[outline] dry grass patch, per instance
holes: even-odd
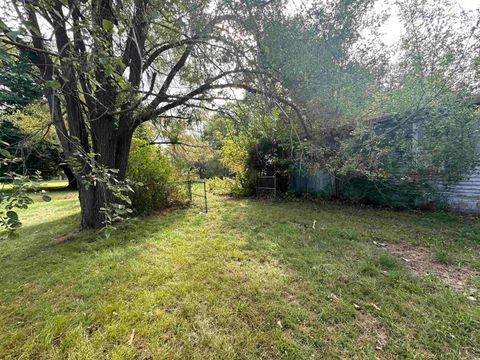
[[[471,280],[480,274],[477,270],[466,267],[460,267],[453,265],[441,263],[435,260],[435,256],[433,252],[423,247],[404,243],[391,243],[386,246],[386,250],[391,254],[400,258],[410,270],[422,276],[426,276],[433,275],[437,276],[441,279],[448,285],[458,290],[465,290],[472,286]]]

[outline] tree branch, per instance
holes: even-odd
[[[149,143],[152,145],[162,145],[164,144],[179,145],[191,147],[200,148],[211,148],[211,146],[207,145],[199,145],[186,143],[178,141],[154,141]]]

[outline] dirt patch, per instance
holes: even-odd
[[[60,244],[65,243],[74,239],[75,239],[76,235],[80,234],[78,230],[76,230],[62,235],[61,236],[54,239],[53,243],[56,244]]]
[[[464,267],[458,267],[439,263],[435,261],[432,252],[425,248],[402,243],[391,243],[386,245],[386,250],[391,254],[401,258],[408,268],[418,274],[423,276],[433,274],[437,276],[441,279],[448,285],[458,290],[462,290],[468,287],[468,282],[471,277],[480,275],[479,273],[472,269]]]
[[[358,339],[360,343],[373,343],[372,345],[377,352],[376,359],[384,359],[391,358],[386,356],[383,351],[389,340],[387,331],[381,322],[372,315],[367,312],[361,312],[359,319],[360,336]]]

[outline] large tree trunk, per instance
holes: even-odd
[[[101,210],[107,206],[107,204],[114,200],[113,194],[106,189],[104,185],[99,183],[95,186],[86,187],[84,183],[79,182],[79,196],[81,211],[81,222],[80,226],[82,230],[87,229],[97,229],[103,227],[105,224],[105,213]]]
[[[108,204],[120,202],[106,187],[104,183],[98,182],[94,187],[91,183],[88,187],[82,179],[82,175],[80,173],[77,178],[81,211],[81,229],[97,229],[104,226],[106,218],[102,208],[106,208]],[[129,152],[133,134],[133,130],[128,130],[121,132],[115,132],[98,136],[99,139],[109,139],[109,141],[97,143],[96,152],[99,156],[96,160],[100,164],[110,169],[118,169],[117,180],[124,180],[125,178]],[[97,133],[103,134],[101,130]],[[105,128],[103,130],[110,130]]]
[[[67,178],[68,182],[68,184],[66,188],[70,190],[77,190],[78,188],[78,184],[77,179],[74,173],[71,168],[66,164],[62,164],[61,167],[64,173]]]

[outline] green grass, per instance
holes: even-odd
[[[42,181],[37,185],[41,188],[47,190],[59,190],[68,186],[68,181],[66,180],[49,180],[47,181]],[[12,187],[12,185],[8,183],[1,183],[0,181],[0,191],[5,190],[9,191]]]
[[[206,359],[441,358],[479,358],[480,351],[480,307],[478,301],[468,300],[465,294],[448,288],[438,278],[414,276],[400,261],[372,242],[405,242],[429,248],[441,260],[480,270],[479,242],[475,240],[477,225],[460,218],[430,213],[397,212],[377,209],[360,209],[337,204],[295,201],[281,202],[224,199],[211,196],[208,215],[196,208],[175,210],[166,214],[130,220],[108,239],[101,239],[96,232],[76,233],[79,221],[77,195],[70,192],[53,192],[51,203],[37,203],[21,215],[24,223],[16,240],[0,240],[0,359]]]

